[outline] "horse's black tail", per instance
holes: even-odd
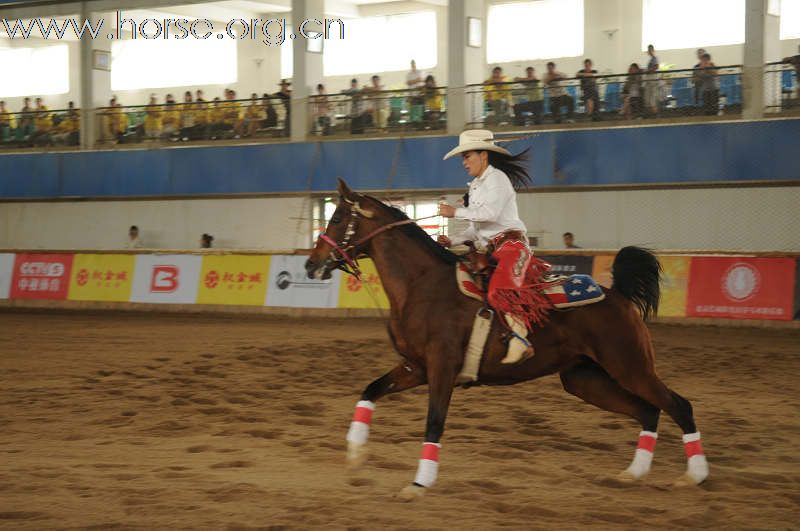
[[[648,249],[632,246],[621,248],[613,261],[612,274],[613,281],[612,288],[634,303],[640,311],[644,320],[656,315],[658,310],[660,295],[660,280],[662,269],[661,265],[655,255]]]

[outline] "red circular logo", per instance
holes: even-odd
[[[218,285],[219,281],[219,274],[214,270],[207,272],[204,281],[204,283],[207,288],[214,288]]]
[[[353,276],[348,276],[346,282],[347,289],[352,292],[356,292],[360,290],[362,286],[362,282]]]
[[[742,302],[752,298],[758,293],[760,286],[760,273],[755,267],[749,264],[740,262],[734,264],[727,269],[722,278],[722,289],[727,298],[735,302]]]
[[[85,269],[81,269],[78,273],[76,279],[78,285],[82,286],[86,285],[89,279],[89,274],[87,270]]]

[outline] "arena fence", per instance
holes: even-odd
[[[332,315],[353,314],[336,310],[373,310],[372,315],[388,309],[389,304],[374,266],[369,260],[362,261],[363,283],[336,270],[330,280],[308,280],[304,268],[305,254],[271,254],[260,251],[214,252],[149,251],[123,252],[16,251],[0,253],[0,306],[35,306],[37,302],[49,301],[54,307],[102,308],[104,303],[121,303],[118,307],[129,308],[139,305],[145,308],[176,306],[190,311],[217,308],[328,309]],[[665,252],[658,255],[664,270],[660,318],[688,320],[720,319],[765,323],[800,319],[800,253],[712,254]],[[582,251],[537,251],[537,255],[552,264],[555,272],[565,274],[579,273],[592,274],[604,287],[611,284],[611,268],[615,251]]]

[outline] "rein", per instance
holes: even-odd
[[[358,265],[356,254],[351,255],[356,248],[366,243],[378,235],[397,227],[412,224],[423,220],[440,217],[437,215],[396,221],[379,227],[353,243],[349,243],[355,232],[355,226],[359,212],[366,217],[371,217],[371,213],[362,209],[357,202],[351,202],[345,199],[351,206],[351,218],[346,228],[344,240],[339,244],[325,233],[321,233],[319,238],[332,247],[331,258],[336,268],[361,280],[361,271]]]

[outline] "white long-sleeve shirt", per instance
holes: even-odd
[[[469,221],[469,225],[465,231],[453,240],[456,245],[464,241],[476,241],[480,249],[485,247],[491,238],[507,230],[518,230],[524,233],[528,230],[519,218],[516,200],[516,192],[507,175],[502,171],[489,165],[482,175],[469,182],[469,206],[456,209],[454,218]]]

